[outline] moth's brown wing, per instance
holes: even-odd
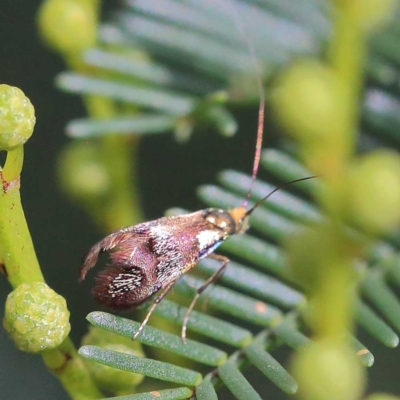
[[[163,222],[157,225],[151,226],[148,232],[149,239],[149,243],[152,253],[156,255],[159,261],[156,268],[157,271],[158,281],[164,285],[176,279],[181,275],[196,265],[203,250],[202,245],[204,245],[204,234],[212,234],[212,240],[220,241],[219,231],[214,229],[208,222],[204,220],[204,211],[202,210],[197,212],[173,217],[168,217],[158,221]]]
[[[136,227],[129,227],[112,233],[97,243],[91,248],[86,256],[82,265],[79,271],[79,280],[82,281],[85,277],[87,273],[90,269],[94,267],[98,259],[99,254],[106,251],[114,249],[121,243],[126,243],[129,239],[132,247],[139,245],[146,240],[146,235],[139,235],[135,234],[134,229]]]
[[[202,220],[202,211],[189,214],[171,217],[166,217],[122,229],[112,233],[94,245],[87,254],[81,267],[79,273],[80,282],[84,279],[87,273],[97,262],[99,254],[106,251],[113,250],[111,256],[114,265],[115,263],[123,265],[129,264],[131,255],[137,247],[151,239],[154,247],[149,250],[162,254],[169,249],[162,247],[166,245],[176,247],[173,242],[173,237],[181,238],[187,234],[191,235],[192,232]],[[184,249],[190,252],[195,249],[192,247]]]
[[[143,243],[135,248],[135,252],[126,260],[127,264],[115,264],[109,265],[97,276],[95,285],[93,289],[93,294],[96,301],[108,307],[119,310],[125,310],[135,308],[142,303],[159,290],[162,286],[157,281],[156,267],[158,260],[149,250],[147,243]]]
[[[117,231],[108,236],[92,247],[85,259],[80,271],[81,281],[85,276],[87,271],[93,267],[97,261],[99,253],[109,250],[112,264],[99,274],[94,289],[94,296],[98,302],[115,309],[131,309],[137,306],[163,287],[172,282],[195,265],[204,252],[212,251],[212,247],[221,240],[219,231],[204,220],[204,210],[193,213],[179,216],[162,218]]]

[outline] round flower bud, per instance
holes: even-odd
[[[96,145],[81,141],[76,141],[70,143],[64,148],[59,157],[57,169],[58,180],[62,190],[69,196],[74,199],[80,201],[90,201],[106,194],[111,187],[111,181],[107,170],[100,161],[98,151]]]
[[[3,325],[17,345],[20,350],[33,353],[42,351],[52,349],[60,345],[70,332],[69,314],[65,299],[50,288],[45,283],[39,282],[25,283],[20,285],[8,295],[5,307],[5,314]]]
[[[36,120],[34,113],[34,108],[30,101],[19,88],[0,83],[0,150],[4,150],[9,151],[20,145],[22,145],[29,139],[32,134]]]
[[[369,30],[377,28],[384,24],[393,14],[397,5],[397,0],[335,0],[336,4],[343,9],[343,12],[350,13],[353,18],[357,21],[362,29]]]
[[[344,183],[345,185],[344,192],[347,196],[347,217],[363,230],[373,234],[380,234],[391,230],[397,227],[400,223],[400,157],[397,153],[386,150],[381,150],[367,155],[359,159],[350,167]]]
[[[348,111],[345,99],[347,98],[346,89],[340,80],[330,68],[318,62],[311,60],[305,60],[291,66],[278,77],[272,90],[271,97],[271,106],[278,120],[286,131],[301,142],[320,141],[322,146],[326,141],[333,141],[336,133],[341,131],[342,127],[341,122]]]
[[[325,265],[332,263],[345,263],[348,256],[346,248],[351,242],[347,236],[342,236],[334,226],[328,223],[321,223],[305,228],[294,235],[290,235],[285,242],[285,248],[288,260],[288,271],[291,275],[302,287],[307,292],[319,289],[321,280],[323,280],[326,274]]]
[[[322,248],[325,256],[327,250],[325,240],[325,236],[321,234],[321,229],[308,229],[308,228],[288,237],[285,242],[285,248],[288,259],[288,271],[291,275],[291,277],[296,279],[305,291],[309,291],[319,284],[319,275],[321,270],[320,266],[321,262],[321,254],[319,250]],[[331,244],[327,243],[328,247]]]
[[[119,395],[129,394],[133,391],[135,387],[141,383],[145,376],[127,371],[122,371],[114,368],[91,361],[84,360],[92,376],[98,385],[103,389]],[[139,343],[127,338],[106,331],[96,327],[91,327],[88,334],[82,339],[82,345],[95,345],[109,350],[116,351],[141,357],[145,356]]]
[[[95,44],[97,25],[94,11],[89,6],[82,1],[72,0],[45,0],[41,5],[38,16],[38,21],[42,36],[48,44],[56,50],[65,53],[81,52]]]
[[[299,385],[299,398],[306,400],[352,400],[360,398],[364,388],[365,376],[364,370],[357,359],[354,351],[345,345],[338,342],[325,340],[320,342],[311,343],[304,351],[300,351],[296,354],[292,364],[292,370]]]

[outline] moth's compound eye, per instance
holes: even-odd
[[[235,229],[236,227],[235,222],[229,213],[230,212],[220,209],[211,209],[205,217],[205,220],[220,229],[229,234],[235,233]]]

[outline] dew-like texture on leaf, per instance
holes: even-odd
[[[358,339],[352,336],[350,338],[350,342],[351,342],[355,350],[355,352],[361,363],[366,367],[371,367],[374,363],[374,357],[370,350],[363,345]]]
[[[396,330],[398,332],[400,332],[400,304],[397,298],[391,290],[382,279],[383,278],[371,276],[365,279],[362,285],[362,290],[365,295],[381,312],[390,322]]]
[[[199,400],[217,400],[218,398],[214,387],[210,380],[211,379],[204,379],[196,388],[196,399]]]
[[[124,396],[113,397],[108,399],[119,400],[183,400],[188,399],[192,396],[193,392],[191,389],[183,387],[183,388],[172,389],[156,390],[149,392],[145,393],[141,393]]]
[[[397,334],[393,331],[389,325],[384,322],[369,306],[361,302],[360,302],[356,310],[356,317],[357,321],[370,335],[374,337],[378,340],[383,344],[389,347],[397,347],[399,343],[399,338]]]
[[[218,369],[219,376],[234,396],[239,400],[261,400],[260,396],[242,374],[238,368],[232,363],[229,361]]]
[[[285,270],[285,258],[283,252],[279,247],[257,238],[250,235],[244,235],[240,236],[233,236],[220,247],[225,250],[230,254],[245,258],[248,262],[252,263],[264,271],[279,275]]]
[[[290,308],[295,308],[304,301],[303,295],[276,279],[232,261],[220,279],[220,282],[225,283],[246,292],[251,295],[267,301],[271,301],[279,306]],[[206,259],[199,264],[198,268],[210,274],[218,268],[219,264],[214,260]]]
[[[251,332],[244,328],[225,321],[219,318],[213,317],[204,313],[193,311],[188,322],[188,330],[196,332],[200,334],[235,347],[241,347],[251,342],[252,338]],[[167,300],[164,300],[156,309],[154,314],[167,319],[175,324],[182,326],[183,320],[187,310],[187,308],[178,305]]]
[[[181,337],[147,326],[137,338],[138,342],[154,347],[167,350],[171,352],[204,364],[212,366],[218,366],[226,360],[227,356],[225,352],[207,345],[189,339],[183,344]],[[88,319],[91,323],[103,328],[112,330],[113,332],[129,338],[131,338],[139,327],[140,323],[113,316],[109,314],[96,312],[89,314]]]
[[[79,351],[80,355],[90,360],[96,361],[109,366],[126,371],[130,371],[148,376],[153,378],[190,386],[196,386],[202,379],[199,373],[191,370],[163,362],[112,351],[93,346],[82,346]]]
[[[208,298],[208,304],[219,310],[236,317],[245,320],[261,325],[267,326],[281,318],[281,314],[279,310],[273,306],[265,304],[261,301],[257,301],[252,298],[222,287],[220,286],[215,286],[210,291]],[[200,287],[200,281],[191,276],[185,276],[184,278],[186,285],[179,283],[178,282],[176,290],[183,294],[192,291],[191,287]]]
[[[267,352],[263,348],[263,347],[256,344],[246,347],[245,352],[246,355],[252,363],[254,365],[266,376],[283,391],[287,393],[292,394],[296,393],[298,386],[296,382],[286,369]]]

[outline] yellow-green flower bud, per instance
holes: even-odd
[[[297,63],[288,68],[279,76],[271,90],[270,104],[277,121],[287,133],[299,143],[301,153],[307,166],[313,173],[328,176],[340,172],[343,162],[349,155],[351,148],[351,136],[348,131],[348,127],[350,119],[349,94],[347,88],[331,68],[313,60],[306,60]]]
[[[285,243],[285,248],[288,259],[289,272],[292,278],[294,277],[304,290],[309,291],[319,284],[319,274],[321,274],[321,258],[332,252],[331,243],[325,240],[325,235],[321,235],[321,229],[316,228],[312,230],[308,228],[288,237]]]
[[[355,353],[356,352],[339,342],[325,340],[320,342],[312,343],[303,351],[300,351],[296,354],[292,364],[292,371],[299,385],[299,398],[306,400],[350,400],[359,399],[363,391],[365,379],[365,374],[363,369],[356,357]]]
[[[100,387],[113,393],[120,395],[132,393],[137,385],[141,383],[145,376],[138,374],[119,370],[88,360],[84,360],[92,376]],[[82,339],[82,345],[95,345],[106,349],[142,357],[144,354],[139,343],[96,327],[91,327],[88,334]]]
[[[386,150],[381,150],[367,155],[357,160],[350,167],[346,177],[343,183],[345,185],[344,192],[347,196],[348,206],[346,210],[348,218],[354,222],[362,229],[369,233],[380,234],[391,230],[397,227],[400,223],[400,157],[397,153]]]
[[[351,243],[349,238],[341,231],[335,229],[335,226],[328,223],[321,223],[301,231],[288,237],[285,244],[286,253],[288,257],[288,264],[290,273],[300,284],[307,292],[320,288],[321,279],[327,274],[323,266],[329,263],[335,262],[339,265],[350,256],[346,251],[346,247]]]
[[[30,101],[19,88],[0,83],[0,150],[4,150],[9,151],[20,145],[22,145],[29,139],[32,134],[36,120],[34,112],[34,108]]]
[[[42,4],[38,16],[38,21],[42,36],[48,44],[56,50],[65,53],[73,53],[80,52],[95,45],[97,24],[94,10],[85,2],[76,0],[45,0]]]
[[[370,30],[378,27],[384,24],[393,14],[397,5],[397,0],[335,0],[335,3],[341,8],[343,12],[349,13],[360,26],[363,30]]]
[[[109,173],[99,159],[98,149],[95,144],[81,141],[76,141],[68,144],[63,150],[59,157],[57,171],[59,184],[64,192],[73,199],[80,201],[90,201],[98,198],[106,194],[110,188],[111,183]]]
[[[271,96],[271,105],[278,120],[289,134],[301,142],[320,142],[321,146],[335,140],[334,135],[342,129],[341,122],[348,112],[345,99],[347,98],[345,87],[330,68],[316,61],[306,60],[293,65],[281,74],[275,83]]]
[[[18,348],[24,351],[33,353],[51,349],[59,346],[68,335],[70,330],[69,315],[65,299],[50,288],[45,283],[39,282],[25,283],[20,285],[12,292],[7,297],[5,308],[5,314],[3,325],[10,335],[16,344]]]

